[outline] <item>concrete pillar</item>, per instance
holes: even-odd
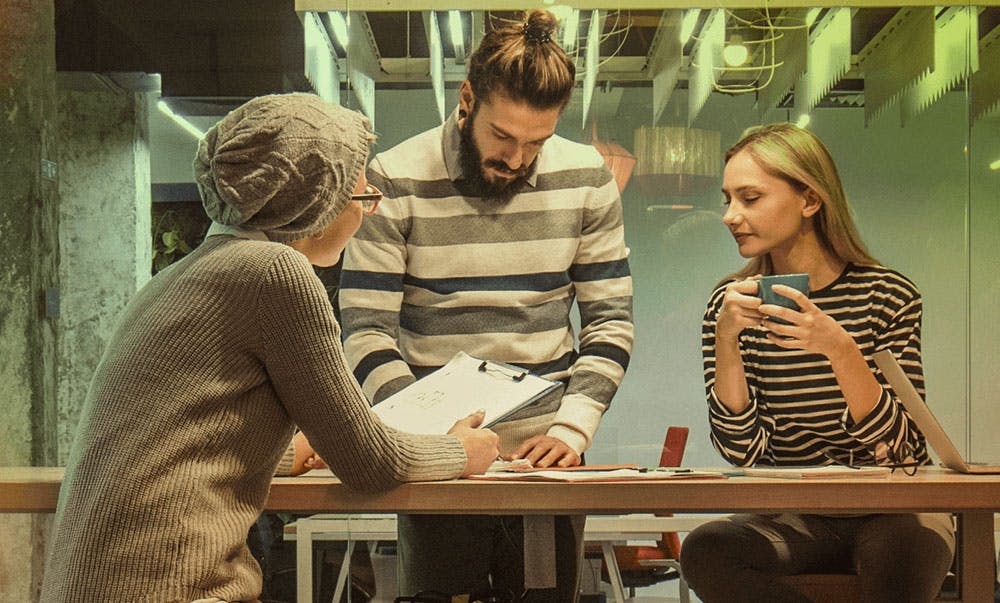
[[[159,78],[140,74],[108,76],[76,72],[59,74],[57,79],[60,185],[60,258],[61,308],[58,353],[58,422],[55,434],[58,464],[65,465],[91,378],[121,312],[134,293],[151,277],[151,199],[147,103],[146,95],[159,91]]]
[[[56,324],[58,284],[58,241],[59,227],[57,177],[54,9],[53,0],[0,0],[0,259],[0,465],[48,464],[55,461],[54,427],[56,423]],[[42,571],[43,549],[45,517],[20,515],[0,516],[0,601],[33,601],[36,597]]]
[[[0,465],[60,465],[66,461],[87,387],[121,309],[150,275],[150,176],[146,94],[159,88],[158,78],[146,76],[120,76],[115,79],[89,74],[66,74],[56,78],[53,0],[0,0],[0,259],[0,454]],[[0,601],[30,602],[38,600],[51,515],[0,515]]]

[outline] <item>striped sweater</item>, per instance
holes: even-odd
[[[453,436],[413,436],[386,427],[375,417],[347,367],[327,293],[304,256],[284,244],[212,235],[191,254],[155,276],[131,301],[98,367],[85,404],[63,481],[41,599],[47,603],[128,601],[183,602],[214,597],[228,601],[256,601],[261,592],[261,571],[245,544],[248,531],[264,506],[273,474],[297,424],[344,483],[368,490],[387,489],[405,481],[458,477],[467,462],[462,444]]]
[[[386,194],[376,214],[367,218],[346,249],[339,296],[347,356],[367,396],[376,403],[447,362],[457,351],[517,365],[567,384],[564,392],[546,403],[526,409],[497,428],[505,452],[529,436],[545,432],[562,440],[579,453],[587,448],[626,371],[633,341],[632,286],[624,240],[621,203],[615,182],[596,149],[555,136],[546,142],[524,189],[504,205],[461,193],[462,175],[458,159],[459,133],[454,113],[443,126],[423,133],[375,157],[368,170],[368,179]],[[580,313],[579,352],[569,313],[575,299]]]
[[[880,266],[848,266],[835,281],[823,289],[810,292],[810,299],[851,334],[884,389],[874,409],[860,422],[853,421],[827,358],[800,350],[786,350],[768,342],[762,329],[748,328],[740,335],[739,344],[750,396],[749,408],[738,414],[731,413],[715,396],[715,330],[727,283],[719,286],[712,294],[703,321],[702,344],[712,443],[723,457],[735,465],[814,465],[841,464],[871,465],[876,463],[875,448],[881,441],[899,453],[911,449],[919,462],[930,462],[923,437],[872,361],[873,352],[890,348],[922,396],[924,392],[920,345],[922,310],[921,297],[915,285],[899,273]]]

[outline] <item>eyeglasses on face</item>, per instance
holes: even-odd
[[[351,200],[360,202],[362,207],[363,213],[369,215],[374,213],[384,194],[373,185],[368,182],[363,193],[356,194],[352,194]]]

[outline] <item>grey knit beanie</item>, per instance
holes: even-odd
[[[368,120],[359,113],[329,103],[312,94],[292,93],[258,97],[233,110],[208,131],[202,139],[194,163],[194,174],[206,213],[215,222],[264,232],[273,241],[286,242],[309,237],[322,231],[347,205],[368,156],[368,147],[371,137]]]

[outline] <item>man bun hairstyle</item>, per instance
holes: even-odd
[[[498,92],[538,109],[565,108],[570,99],[575,81],[575,63],[555,41],[557,26],[556,16],[546,10],[538,9],[525,12],[522,22],[506,24],[487,33],[469,61],[468,80],[477,99],[488,102],[494,93]]]

